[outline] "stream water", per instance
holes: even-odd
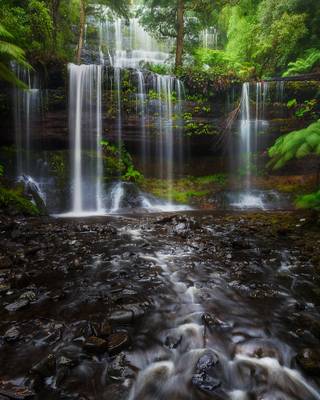
[[[320,398],[318,375],[310,360],[304,364],[301,354],[310,349],[315,365],[319,362],[317,349],[319,345],[319,303],[314,268],[300,244],[305,231],[299,229],[299,216],[294,214],[223,215],[203,213],[169,214],[145,217],[120,217],[115,219],[65,220],[2,221],[1,248],[9,261],[15,253],[15,273],[10,275],[5,268],[0,270],[1,285],[0,332],[1,338],[0,393],[5,396],[23,390],[39,399],[121,399],[125,400],[178,399],[245,399],[316,400]],[[276,220],[276,231],[271,223]]]

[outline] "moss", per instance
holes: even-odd
[[[31,216],[35,216],[40,214],[38,208],[30,201],[23,196],[21,190],[17,189],[9,189],[0,187],[0,208],[9,212],[9,213],[22,214]]]
[[[142,189],[153,194],[158,197],[166,199],[172,198],[171,199],[177,202],[186,204],[187,203],[191,204],[197,203],[201,200],[205,200],[206,197],[218,192],[227,185],[227,176],[224,174],[215,174],[213,175],[198,177],[190,176],[169,182],[165,180],[157,179],[145,179],[141,184]]]

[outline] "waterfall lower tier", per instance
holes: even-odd
[[[102,136],[102,119],[101,115],[102,103],[102,67],[99,65],[79,65],[69,64],[70,87],[69,100],[69,126],[71,138],[72,188],[72,206],[71,213],[77,215],[92,213],[104,214],[103,203],[103,191],[102,186],[103,164],[101,144]]]
[[[240,208],[264,208],[262,200],[253,193],[254,186],[252,177],[257,174],[257,161],[258,137],[265,124],[265,118],[266,106],[268,95],[268,82],[259,82],[255,83],[255,90],[252,90],[250,82],[243,83],[240,104],[240,136],[238,152],[238,172],[243,181],[243,193],[239,193],[239,199],[233,205]],[[251,105],[251,95],[254,98],[255,104],[254,110]]]

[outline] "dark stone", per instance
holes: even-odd
[[[133,378],[134,376],[134,371],[127,365],[127,361],[125,355],[120,353],[114,358],[108,366],[108,375],[110,379],[118,381],[120,380],[123,381],[128,378]]]
[[[320,351],[316,349],[306,348],[305,347],[296,357],[297,362],[300,366],[300,367],[308,373],[315,376],[319,376],[320,372]]]
[[[29,302],[28,300],[24,299],[20,299],[13,303],[8,304],[10,305],[5,306],[5,309],[10,312],[15,312],[20,310],[28,306]]]
[[[97,336],[104,338],[108,337],[112,332],[112,327],[109,321],[110,320],[105,320],[101,323],[99,331],[99,335]]]
[[[8,382],[1,382],[0,385],[0,395],[2,395],[8,397],[9,399],[20,400],[30,399],[34,398],[34,392],[27,388],[28,387],[20,386],[16,386]]]
[[[210,352],[205,354],[199,359],[197,363],[196,368],[197,373],[202,372],[206,372],[220,362],[217,355],[213,353]]]
[[[39,375],[43,378],[45,378],[53,375],[55,371],[56,367],[56,359],[54,355],[53,354],[49,354],[46,358],[42,360],[38,363],[32,367],[31,371]]]
[[[216,373],[217,373],[216,368],[219,363],[219,359],[217,355],[213,352],[208,352],[201,356],[196,365],[195,373],[192,378],[192,384],[201,390],[207,392],[211,392],[221,386],[221,381],[215,377]]]
[[[11,267],[12,266],[12,262],[10,258],[7,256],[0,256],[0,269],[6,269]]]
[[[165,346],[169,348],[170,349],[174,349],[178,347],[181,344],[182,340],[182,336],[176,336],[178,337],[172,336],[167,336],[165,340]]]
[[[192,380],[192,384],[198,388],[199,389],[206,392],[211,392],[221,386],[221,381],[210,376],[204,372],[201,372],[203,373],[193,375]]]
[[[107,351],[108,349],[108,342],[105,340],[104,339],[93,336],[89,337],[88,337],[85,342],[84,345],[85,350],[92,352],[102,353]]]
[[[112,334],[108,337],[107,342],[107,347],[110,354],[113,354],[121,350],[129,341],[129,337],[127,332],[125,331],[120,331]]]
[[[4,339],[8,342],[14,342],[18,340],[19,340],[20,336],[20,332],[16,327],[12,327],[6,331],[4,335]]]

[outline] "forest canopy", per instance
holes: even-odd
[[[136,16],[148,32],[154,37],[168,40],[172,45],[172,61],[176,69],[183,66],[211,72],[215,75],[237,75],[244,78],[278,76],[311,72],[319,68],[320,60],[320,9],[317,1],[311,0],[144,0],[137,1],[123,0],[19,0],[1,0],[0,17],[2,26],[12,37],[13,44],[25,51],[27,59],[31,64],[41,63],[45,65],[52,61],[67,62],[75,61],[80,63],[83,44],[84,27],[89,17],[93,15],[99,18],[99,6],[108,7],[115,17],[120,16],[125,18]],[[215,48],[204,48],[201,33],[214,28],[217,32],[217,42]],[[0,58],[6,63],[5,56],[1,53]]]

